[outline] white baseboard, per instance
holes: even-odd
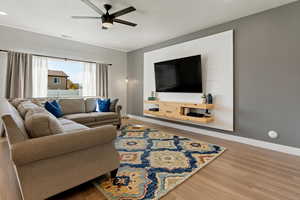
[[[239,136],[231,135],[218,132],[199,128],[191,127],[174,123],[143,117],[129,114],[128,117],[147,122],[154,123],[160,125],[174,128],[192,132],[200,134],[219,138],[232,141],[250,145],[262,148],[271,150],[285,153],[293,155],[300,156],[300,148],[292,147],[263,141],[254,139],[247,138]]]

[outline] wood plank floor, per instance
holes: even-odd
[[[142,122],[130,119],[123,123],[142,124],[147,126],[156,128],[162,131],[185,136],[220,145],[228,149],[225,153],[165,196],[161,200],[258,200],[300,200],[300,157],[298,157],[254,147],[247,145],[211,137],[170,128]],[[14,172],[8,159],[7,142],[3,138],[0,142],[0,200],[21,200]],[[51,198],[51,200],[104,200],[106,199],[91,183],[87,183]]]

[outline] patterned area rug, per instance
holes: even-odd
[[[226,148],[197,140],[169,134],[157,130],[131,126],[130,125],[123,128],[116,142],[116,147],[120,153],[121,163],[116,179],[112,180],[106,177],[102,177],[94,182],[95,186],[110,200],[156,200],[167,194],[170,191],[183,182],[203,167],[208,164],[224,152]]]

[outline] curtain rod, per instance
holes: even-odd
[[[31,54],[34,56],[44,57],[56,59],[64,60],[68,61],[66,60],[79,62],[94,63],[98,63],[96,62],[81,60],[66,58],[58,57],[54,56],[50,56],[35,54]],[[0,49],[0,52],[9,52],[8,50],[4,50]],[[106,65],[112,66],[112,64],[108,64]]]

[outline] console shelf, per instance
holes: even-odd
[[[149,104],[156,105],[159,109],[159,111],[154,111],[144,110],[144,114],[154,116],[161,118],[169,119],[174,120],[178,120],[187,121],[195,123],[209,123],[214,121],[214,117],[197,117],[189,116],[185,115],[185,110],[188,109],[195,109],[210,110],[214,108],[214,104],[199,104],[195,103],[179,102],[159,101],[144,101],[145,104]]]

